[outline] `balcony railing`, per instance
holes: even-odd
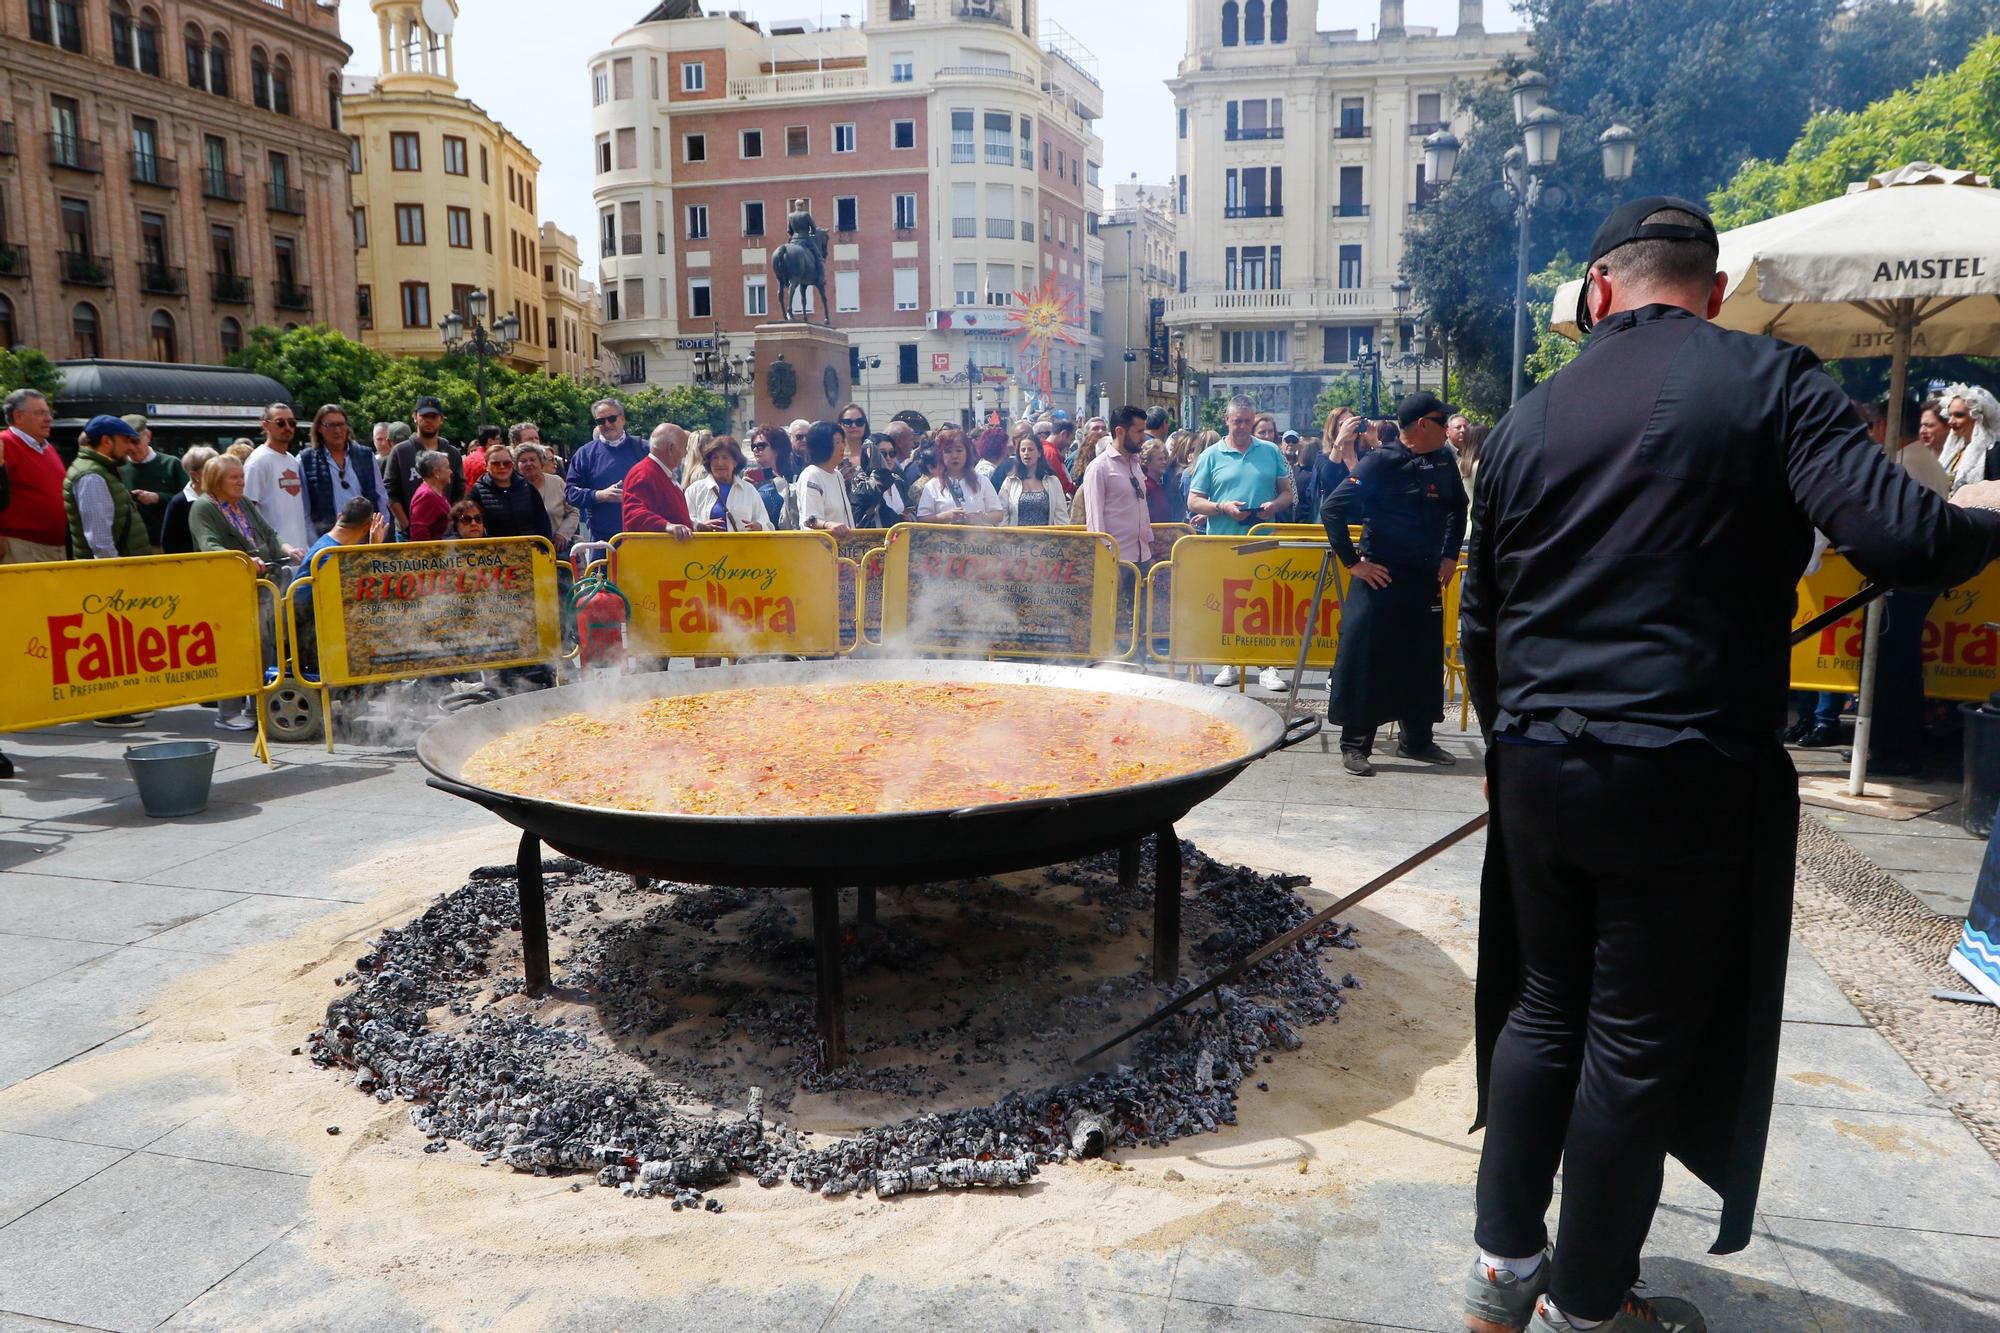
[[[140,275],[140,288],[142,292],[171,295],[179,295],[185,292],[185,269],[141,260],[139,265]]]
[[[133,182],[165,189],[178,188],[177,162],[173,159],[134,151],[129,154],[130,178]]]
[[[1010,81],[1033,88],[1038,86],[1035,77],[1022,72],[999,66],[969,65],[955,65],[938,68],[934,77],[947,80],[962,79],[976,79]]]
[[[615,238],[600,238],[600,258],[612,258],[618,255],[618,246]]]
[[[88,172],[102,172],[102,159],[99,142],[60,132],[49,132],[46,136],[49,165],[56,167]]]
[[[1270,218],[1281,217],[1283,213],[1283,204],[1239,204],[1225,206],[1225,219]]]
[[[952,234],[954,238],[975,238],[978,233],[978,220],[974,218],[955,217],[952,221]]]
[[[275,285],[273,297],[274,305],[280,309],[299,311],[311,310],[312,306],[312,288],[308,285],[280,282]]]
[[[1035,223],[1023,220],[1020,225],[1020,240],[1032,243],[1035,239]]]
[[[0,155],[11,156],[17,154],[17,143],[15,121],[0,121]]]
[[[291,187],[281,182],[273,181],[267,184],[267,204],[271,212],[300,216],[305,214],[305,194],[302,189]]]
[[[860,91],[868,86],[867,70],[851,69],[846,70],[810,71],[733,78],[727,81],[727,96],[734,100],[752,100],[770,98],[787,98],[822,92]]]
[[[1013,239],[1015,235],[1015,225],[1013,219],[987,218],[986,223],[986,234],[989,239]]]
[[[249,278],[234,273],[211,273],[211,297],[216,302],[234,304],[249,304],[251,300],[251,283]]]
[[[1279,126],[1225,129],[1225,139],[1229,141],[1246,141],[1279,140],[1284,138],[1284,126]]]
[[[1394,309],[1394,295],[1389,289],[1320,287],[1246,291],[1216,291],[1176,294],[1166,298],[1165,313],[1169,317],[1202,319],[1269,312],[1313,318],[1362,311],[1389,313]]]
[[[1331,215],[1335,218],[1356,218],[1369,216],[1370,206],[1365,203],[1348,202],[1342,201],[1331,206]]]
[[[29,272],[28,253],[24,245],[0,242],[0,277],[11,277],[18,278],[27,276]]]
[[[68,249],[59,251],[61,280],[66,284],[106,287],[111,285],[110,260],[106,257]]]
[[[1335,137],[1342,139],[1364,139],[1371,136],[1371,128],[1365,124],[1343,123],[1336,127]]]
[[[1447,128],[1449,122],[1439,121],[1413,121],[1410,126],[1409,131],[1413,137],[1426,137],[1430,134]]]
[[[243,175],[214,168],[204,168],[201,173],[203,194],[207,198],[240,203],[245,199]]]

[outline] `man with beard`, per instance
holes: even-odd
[[[1144,409],[1129,405],[1117,409],[1111,417],[1111,447],[1100,451],[1086,469],[1080,488],[1093,529],[1111,536],[1117,544],[1120,560],[1140,566],[1142,570],[1152,562],[1152,530],[1140,453],[1147,440]]]
[[[454,444],[440,434],[443,417],[440,401],[430,395],[417,399],[412,417],[416,433],[392,449],[385,485],[391,509],[399,531],[409,531],[409,505],[420,482],[416,468],[418,456],[425,452],[442,452],[450,465],[451,481],[445,498],[453,504],[464,498],[465,489],[462,454]]]

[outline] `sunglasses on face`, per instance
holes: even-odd
[[[1421,419],[1444,427],[1448,425],[1448,418],[1437,415],[1428,415]]]
[[[500,470],[513,468],[515,465],[512,461],[501,459],[496,459],[489,463],[489,470]]]
[[[616,415],[595,418],[595,424],[599,426],[612,426],[617,424],[623,419]]]
[[[296,428],[296,421],[291,419],[272,419],[269,424],[273,427]]]
[[[863,427],[867,424],[865,418],[841,418],[841,425],[852,428],[858,428]]]

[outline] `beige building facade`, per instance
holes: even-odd
[[[1311,405],[1326,382],[1354,371],[1363,352],[1398,354],[1405,341],[1391,288],[1400,274],[1406,224],[1426,200],[1421,179],[1423,138],[1455,120],[1453,84],[1490,77],[1503,57],[1525,45],[1524,35],[1486,33],[1481,0],[1462,0],[1453,33],[1405,24],[1403,0],[1382,0],[1372,40],[1353,30],[1313,31],[1314,4],[1272,0],[1188,0],[1188,47],[1180,71],[1169,83],[1176,102],[1175,263],[1166,324],[1181,339],[1190,368],[1212,394],[1246,394],[1289,426],[1308,429]]]
[[[536,216],[539,160],[525,143],[458,91],[452,60],[452,34],[431,29],[417,0],[370,0],[380,32],[382,75],[348,79],[343,100],[352,186],[351,240],[364,342],[390,355],[436,356],[443,348],[439,324],[453,311],[466,315],[466,299],[474,290],[487,293],[488,326],[510,312],[521,321],[521,336],[504,363],[518,370],[543,371],[548,365],[541,229]]]
[[[357,330],[353,248],[344,226],[348,208],[345,134],[341,131],[340,72],[348,57],[334,10],[310,0],[39,0],[0,6],[0,345],[29,344],[58,359],[95,357],[213,364],[241,346],[249,327],[324,322],[351,335]]]
[[[1165,321],[1166,302],[1173,293],[1173,272],[1177,251],[1172,187],[1140,185],[1136,180],[1115,186],[1112,210],[1103,216],[1099,229],[1103,250],[1103,325],[1105,381],[1112,401],[1177,409],[1179,393]]]
[[[540,256],[543,270],[541,331],[548,358],[547,371],[585,379],[597,377],[595,343],[601,336],[601,318],[595,310],[595,288],[582,280],[580,255],[577,238],[546,221],[540,226]]]

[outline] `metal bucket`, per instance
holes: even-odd
[[[145,815],[155,818],[183,817],[203,812],[208,804],[218,744],[211,741],[176,741],[127,746],[124,757],[136,786]]]

